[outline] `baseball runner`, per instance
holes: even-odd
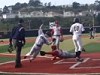
[[[76,57],[76,53],[70,53],[66,51],[61,50],[60,48],[58,51],[56,46],[52,46],[52,49],[54,49],[50,52],[40,51],[40,55],[43,56],[46,54],[48,54],[54,56],[53,60],[55,60],[57,57],[61,59],[71,58],[75,58]]]
[[[81,36],[83,31],[85,30],[82,24],[79,23],[79,19],[77,18],[74,19],[74,24],[72,24],[72,26],[70,28],[70,32],[74,33],[73,34],[73,35],[72,39],[75,47],[76,57],[77,62],[78,61],[82,61],[83,59],[80,57],[82,49],[82,45]]]
[[[44,34],[42,30],[42,26],[44,25],[41,25],[38,31],[38,37],[37,37],[35,42],[33,46],[29,52],[24,56],[24,59],[27,58],[28,55],[30,58],[30,62],[31,62],[33,58],[34,60],[39,53],[44,43],[45,44],[50,45],[52,43],[50,42],[49,42],[47,38],[50,36],[48,32],[47,32]]]
[[[55,26],[53,27],[52,28],[51,34],[52,36],[53,45],[56,45],[58,50],[59,50],[59,42],[62,42],[63,41],[63,37],[62,30],[58,23],[58,21],[55,21]]]

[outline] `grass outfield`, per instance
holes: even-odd
[[[86,38],[82,38],[82,41],[83,41],[83,45],[86,50],[87,53],[91,53],[91,52],[100,52],[100,48],[99,47],[100,47],[100,41],[99,40],[100,40],[100,37],[97,37],[95,39],[89,39],[89,37]],[[73,42],[71,38],[63,41],[63,42],[60,43],[60,47],[61,49],[66,50],[71,52],[74,52],[74,45],[73,45]],[[26,43],[26,45],[23,47],[23,50],[22,50],[22,55],[25,55],[26,53],[29,52],[34,43],[34,42],[33,43]],[[8,49],[8,45],[0,46],[0,53],[8,53],[7,50]],[[42,50],[44,50],[44,51],[51,51],[51,47],[47,45],[43,45]],[[5,61],[6,60],[6,61],[8,60],[8,61],[12,59],[9,59],[9,58],[7,59],[7,57],[6,58],[3,57],[3,58],[0,57],[0,59],[1,61]],[[15,54],[15,51],[13,51],[13,54]],[[12,60],[13,60],[13,59]]]

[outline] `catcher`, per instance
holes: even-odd
[[[53,48],[52,52],[50,52],[40,51],[40,55],[43,56],[47,54],[54,56],[53,60],[55,60],[57,57],[61,59],[72,58],[76,58],[76,53],[70,53],[66,51],[66,52],[60,49],[61,50],[57,50],[56,46],[52,46],[52,50]],[[83,60],[79,61],[77,62],[83,62],[81,61]]]

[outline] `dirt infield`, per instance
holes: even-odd
[[[84,60],[83,62],[75,62],[77,61],[73,58],[69,59],[65,59],[51,60],[52,57],[50,56],[40,57],[40,56],[35,59],[35,60],[30,63],[29,60],[30,59],[24,60],[22,55],[22,64],[23,64],[22,68],[15,68],[14,65],[15,67],[15,62],[13,61],[2,63],[0,63],[0,73],[13,74],[24,74],[28,75],[30,74],[34,75],[32,74],[37,75],[52,75],[50,74],[55,75],[65,75],[70,74],[70,75],[74,74],[76,75],[80,74],[78,75],[84,74],[82,75],[90,74],[88,75],[93,74],[93,75],[97,74],[100,74],[100,53],[82,53],[82,58],[83,56]],[[15,55],[11,54],[0,54],[0,57],[15,57]],[[27,42],[34,42],[35,39],[33,38],[29,39],[27,39]],[[64,39],[70,39],[70,35],[69,37],[65,37]],[[8,41],[4,42],[6,43],[1,43],[4,44],[8,44]]]
[[[0,65],[0,69],[1,73],[14,73],[18,74],[16,73],[21,74],[36,74],[34,75],[39,74],[62,74],[60,75],[67,74],[88,74],[86,73],[90,74],[89,73],[91,74],[100,73],[100,53],[94,53],[86,54],[86,53],[84,54],[83,52],[82,57],[84,57],[84,61],[82,62],[76,62],[74,58],[69,59],[65,59],[51,60],[52,57],[51,56],[47,57],[49,56],[43,57],[38,57],[33,61],[30,63],[29,60],[22,60],[23,67],[21,68],[17,68],[17,69],[13,66],[15,65],[14,61],[10,62],[2,63]],[[0,54],[0,56],[7,56],[8,58],[8,55]],[[10,58],[12,55],[9,55]]]

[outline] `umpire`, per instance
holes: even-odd
[[[25,44],[25,30],[23,26],[24,20],[22,19],[20,19],[18,25],[13,28],[11,34],[9,41],[10,42],[10,46],[12,46],[12,44],[13,44],[16,50],[16,55],[15,68],[21,68],[22,67],[21,60],[21,52],[22,48]]]

